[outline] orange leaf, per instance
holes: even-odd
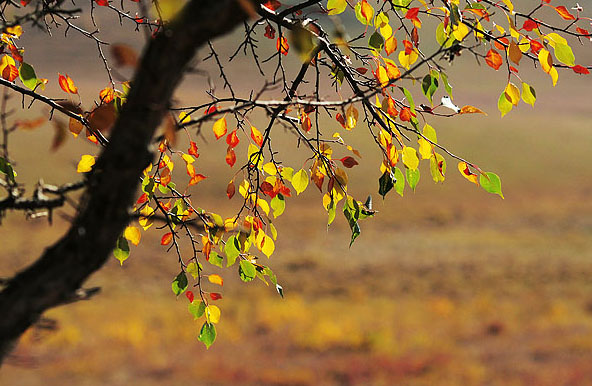
[[[263,142],[263,137],[261,133],[258,129],[253,126],[251,126],[251,137],[258,146],[261,147]]]
[[[287,39],[283,36],[277,38],[276,45],[277,51],[284,55],[287,55],[289,50],[289,45]]]
[[[237,135],[237,130],[235,129],[231,133],[230,132],[226,138],[226,141],[228,145],[232,148],[236,147],[239,143],[240,141]]]
[[[78,90],[71,78],[66,74],[65,76],[59,73],[58,74],[58,80],[59,84],[63,91],[69,93],[74,94],[78,94]]]
[[[169,233],[164,234],[161,239],[161,245],[166,245],[170,244],[170,243],[173,239],[173,235],[170,231]]]
[[[554,8],[561,17],[566,20],[575,20],[575,17],[567,10],[565,6],[556,6],[558,7],[554,7]]]
[[[233,167],[236,161],[236,155],[232,147],[229,147],[225,158],[226,159],[226,163],[231,167]]]
[[[490,49],[486,56],[486,63],[492,68],[496,70],[497,70],[501,67],[502,63],[502,58],[500,54],[495,50],[494,49]]]
[[[198,150],[196,143],[194,141],[190,141],[190,146],[188,150],[188,154],[195,156],[197,158],[199,157]]]
[[[482,114],[487,115],[487,114],[478,108],[468,105],[461,108],[460,114],[469,114],[478,113]]]
[[[114,98],[114,92],[112,88],[108,87],[100,91],[100,94],[99,94],[101,102],[106,103],[110,103]]]
[[[229,199],[230,199],[234,196],[236,189],[233,181],[230,181],[228,185],[227,186],[226,193]]]
[[[215,122],[213,127],[213,131],[217,140],[226,134],[227,130],[227,123],[225,117],[222,117]]]
[[[188,186],[190,186],[194,185],[207,178],[208,177],[201,175],[203,174],[195,174],[190,180]]]

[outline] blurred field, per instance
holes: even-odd
[[[303,195],[288,201],[286,212],[276,223],[280,233],[271,265],[285,290],[285,300],[259,282],[243,284],[232,271],[221,271],[225,279],[217,341],[209,351],[197,340],[199,326],[190,318],[185,297],[175,300],[169,286],[178,269],[176,258],[159,247],[160,234],[152,229],[122,268],[114,258],[86,284],[102,286],[103,292],[92,300],[52,310],[45,316],[58,322],[56,332],[36,328],[27,333],[0,374],[1,385],[86,385],[241,384],[302,385],[308,384],[441,385],[592,385],[592,128],[588,79],[561,72],[559,85],[552,91],[549,79],[537,75],[533,81],[539,96],[535,110],[522,105],[501,121],[495,105],[505,77],[484,69],[480,72],[467,71],[474,62],[469,57],[450,68],[457,104],[474,104],[490,113],[489,117],[462,117],[434,122],[441,143],[501,176],[505,200],[488,194],[462,179],[451,160],[446,183],[435,186],[423,164],[422,177],[415,195],[407,188],[404,199],[391,193],[383,203],[377,194],[379,174],[371,145],[355,133],[349,136],[365,157],[352,172],[352,190],[359,200],[372,193],[379,215],[362,223],[362,235],[349,250],[349,232],[341,215],[328,232],[318,193],[311,188]],[[37,132],[19,133],[12,138],[22,180],[33,184],[39,176],[58,184],[74,177],[75,159],[93,148],[72,139],[56,153],[46,153],[52,134],[49,126]],[[27,265],[64,232],[69,223],[58,216],[52,228],[43,220],[27,221],[15,212],[4,219],[0,233],[1,245],[0,276],[8,276]],[[228,205],[223,190],[232,173],[223,162],[224,148],[210,142],[199,161],[210,178],[193,193],[200,205],[231,216],[237,203]],[[101,87],[83,80],[84,65],[65,69],[87,89]],[[281,139],[287,161],[295,140],[287,136]],[[50,73],[68,65],[53,59],[44,64]],[[198,93],[184,88],[179,98],[188,98]],[[82,95],[89,102],[95,95]]]

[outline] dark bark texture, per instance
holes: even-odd
[[[0,295],[0,363],[10,351],[22,333],[35,323],[47,309],[69,302],[86,279],[107,261],[119,237],[129,222],[129,213],[140,178],[143,170],[153,158],[150,148],[155,131],[168,107],[173,93],[180,81],[184,71],[198,48],[210,39],[228,32],[249,17],[245,9],[246,1],[234,0],[191,0],[167,28],[149,43],[133,81],[128,99],[114,127],[109,143],[101,154],[89,179],[87,188],[82,197],[80,209],[69,231],[54,245],[48,248],[37,261],[11,279]]]

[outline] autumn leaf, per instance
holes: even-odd
[[[487,64],[492,68],[496,70],[497,70],[501,67],[502,63],[502,58],[500,54],[495,50],[494,49],[490,49],[487,54],[485,59]]]
[[[188,150],[188,154],[195,156],[197,158],[199,157],[198,150],[196,143],[194,141],[190,141],[190,146]]]
[[[575,20],[575,17],[569,12],[565,6],[556,6],[558,7],[553,7],[556,11],[563,19],[568,20]]]
[[[91,171],[93,166],[95,163],[95,157],[90,155],[83,155],[80,160],[77,167],[77,172],[79,173],[83,173]]]
[[[78,90],[73,81],[67,74],[65,76],[61,74],[58,73],[58,82],[62,90],[65,92],[73,94],[78,94]]]
[[[213,131],[217,140],[223,136],[227,133],[227,125],[226,118],[222,117],[215,122],[213,127]]]
[[[282,36],[281,36],[277,38],[276,45],[277,51],[284,55],[287,55],[289,50],[289,45],[287,40],[286,37]]]
[[[458,169],[462,176],[468,180],[469,181],[476,184],[478,186],[479,186],[478,179],[477,175],[471,172],[466,162],[459,162],[458,165]]]
[[[253,126],[251,126],[251,137],[258,147],[261,147],[263,143],[263,136],[259,130]]]
[[[128,226],[124,231],[124,237],[134,245],[136,246],[139,245],[141,239],[141,235],[140,231],[137,227],[133,226]]]
[[[351,168],[354,166],[358,165],[358,163],[354,158],[350,156],[346,156],[346,157],[339,159],[346,168]]]
[[[169,244],[170,244],[173,239],[173,235],[171,232],[167,232],[169,233],[164,234],[161,239],[161,245],[165,246]]]
[[[298,195],[304,191],[308,185],[309,179],[307,172],[303,169],[300,169],[299,171],[295,173],[292,177],[292,181],[291,182]]]
[[[232,148],[236,147],[239,143],[240,141],[237,134],[237,129],[235,129],[227,135],[226,139],[226,143]]]
[[[216,274],[212,274],[208,276],[208,279],[211,283],[223,286],[223,281],[222,277]]]
[[[484,112],[478,108],[468,105],[465,106],[460,109],[460,114],[471,114],[478,113],[486,115],[488,114]]]

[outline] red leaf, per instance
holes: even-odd
[[[196,143],[194,141],[190,141],[190,146],[188,150],[188,154],[195,156],[197,158],[199,157],[198,150]]]
[[[219,293],[210,293],[210,297],[213,301],[217,300],[222,299],[222,295]]]
[[[351,168],[356,165],[358,165],[358,163],[354,158],[350,156],[347,156],[338,160],[341,161],[346,168]]]
[[[525,30],[530,32],[531,31],[537,28],[538,28],[538,23],[535,22],[535,21],[528,19],[524,22],[524,23],[522,28]]]
[[[96,0],[94,1],[98,4],[96,5],[103,6],[108,6],[109,4],[108,0]]]
[[[410,41],[406,40],[403,40],[403,43],[405,47],[405,55],[410,55],[413,50],[413,45]]]
[[[356,71],[361,74],[364,75],[368,70],[367,68],[363,67],[359,67],[355,69],[357,70]]]
[[[148,201],[148,195],[145,193],[143,193],[139,198],[136,203],[138,205],[140,205]]]
[[[228,147],[227,153],[225,159],[227,164],[231,167],[233,167],[236,162],[236,155],[232,147]]]
[[[268,24],[265,29],[265,33],[264,36],[270,39],[275,39],[275,30],[272,26]]]
[[[585,29],[579,28],[581,27],[576,27],[576,31],[580,34],[581,34],[587,37],[590,36],[590,32]]]
[[[502,58],[500,54],[495,50],[494,49],[490,49],[485,58],[487,65],[496,70],[497,70],[501,67],[502,63]]]
[[[263,136],[259,130],[253,126],[251,126],[251,137],[258,146],[259,147],[261,147],[263,142]]]
[[[230,199],[234,196],[235,192],[236,189],[234,184],[233,181],[229,181],[231,182],[227,185],[226,193],[229,199]]]
[[[509,46],[509,41],[507,38],[503,37],[501,38],[499,38],[496,40],[494,42],[495,47],[500,50],[505,50],[506,47]]]
[[[168,245],[173,240],[173,236],[171,232],[169,232],[162,236],[161,241],[161,245]]]
[[[280,6],[281,8],[281,3],[277,0],[268,0],[262,5],[269,9],[273,11],[277,10]]]
[[[186,297],[188,298],[189,302],[193,302],[194,299],[194,295],[192,291],[186,291]]]
[[[566,20],[575,20],[575,17],[567,10],[565,6],[557,6],[559,7],[554,7],[554,8],[561,17]]]
[[[342,114],[338,113],[336,115],[336,119],[341,125],[344,129],[346,127],[345,120]]]
[[[235,130],[229,133],[226,139],[226,143],[232,148],[236,147],[239,143],[240,140],[239,139],[237,135],[237,131],[235,128]]]
[[[78,94],[78,90],[76,86],[74,84],[71,78],[66,74],[65,76],[58,73],[58,80],[59,84],[63,91],[68,92],[66,93]]]
[[[571,67],[574,72],[578,74],[588,74],[590,73],[588,69],[587,68],[580,65],[575,65],[577,66]]]
[[[210,106],[207,110],[206,108],[206,111],[204,113],[204,115],[208,115],[213,113],[217,111],[217,106],[215,105]]]
[[[263,193],[270,196],[275,196],[274,191],[274,186],[270,183],[266,181],[265,181],[261,184],[260,188]]]
[[[530,49],[533,54],[538,55],[538,53],[543,47],[543,45],[542,44],[535,40],[530,40],[529,38],[530,44]]]

